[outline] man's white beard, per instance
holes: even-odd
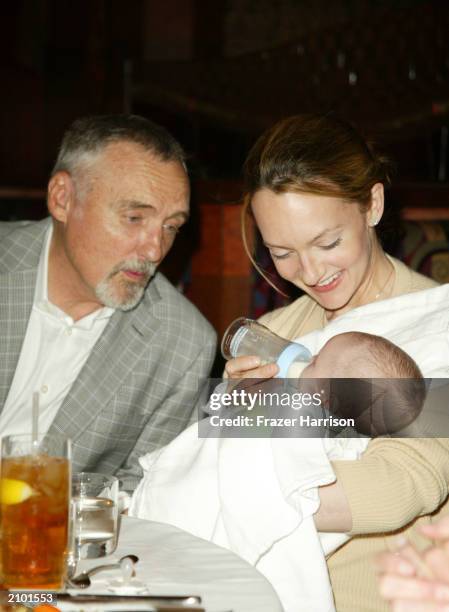
[[[156,271],[157,267],[155,263],[132,260],[127,260],[115,266],[105,279],[99,283],[95,289],[96,296],[103,305],[107,307],[124,311],[128,311],[136,307],[140,302],[144,294],[147,284]],[[142,282],[128,280],[124,277],[119,279],[117,276],[122,270],[127,270],[139,273],[143,273],[145,276]]]

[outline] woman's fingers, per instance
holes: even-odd
[[[254,356],[245,356],[241,357],[235,358],[226,363],[225,369],[226,377],[233,379],[254,378],[266,379],[274,377],[278,373],[279,369],[275,363],[266,364],[262,365],[260,357]]]
[[[242,356],[230,360],[226,362],[225,369],[225,374],[230,378],[238,377],[236,375],[243,372],[253,370],[261,365],[261,361],[260,357],[256,356]]]

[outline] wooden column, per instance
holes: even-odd
[[[202,203],[200,207],[201,229],[200,246],[192,257],[191,268],[192,281],[187,291],[187,296],[195,303],[216,329],[220,336],[232,320],[240,316],[247,316],[250,311],[251,289],[252,284],[251,273],[251,264],[244,250],[240,230],[241,204],[214,204]]]

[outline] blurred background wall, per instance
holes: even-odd
[[[374,140],[396,163],[395,186],[389,196],[390,217],[382,227],[386,248],[441,281],[449,280],[448,232],[449,200],[447,148],[449,119],[449,2],[443,0],[240,0],[77,0],[14,0],[0,6],[1,47],[0,156],[0,219],[37,218],[45,216],[45,186],[63,130],[74,118],[86,114],[110,112],[135,112],[161,122],[175,134],[188,150],[193,187],[193,218],[163,268],[199,307],[221,332],[235,315],[259,314],[283,301],[253,275],[240,241],[241,168],[246,152],[262,130],[281,117],[302,112],[336,111],[357,125],[367,137]],[[259,257],[269,266],[266,256],[259,248]]]

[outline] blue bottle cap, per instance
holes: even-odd
[[[291,364],[299,356],[304,359],[302,360],[307,362],[312,359],[312,355],[308,349],[304,346],[300,344],[296,343],[291,343],[285,348],[279,356],[277,360],[277,364],[280,370],[276,377],[279,378],[287,378],[288,370]]]

